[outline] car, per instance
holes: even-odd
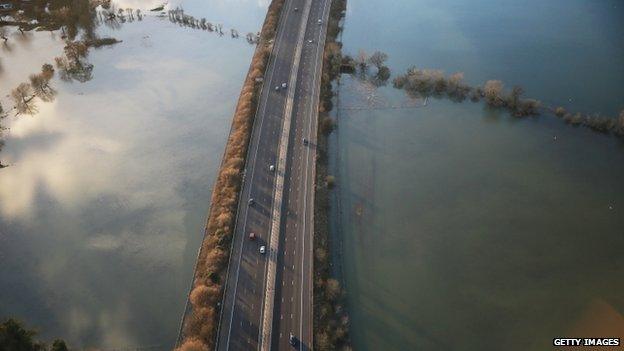
[[[309,39],[308,41],[309,43],[313,43],[315,41],[313,39]]]
[[[248,204],[251,205],[255,204],[254,203],[254,199],[252,198],[251,198],[248,200]]]
[[[261,254],[265,254],[266,252],[266,246],[262,245],[261,247],[260,245],[259,251]]]
[[[303,138],[303,143],[304,145],[308,145],[308,140],[305,138]]]
[[[291,333],[289,335],[289,343],[293,346],[297,345],[296,344],[296,340],[295,336]]]
[[[281,86],[284,90],[287,86],[287,83],[285,82],[284,81],[281,85]]]
[[[249,235],[249,239],[251,240],[255,240],[256,236],[256,234],[254,232],[250,232]]]
[[[321,19],[318,19],[317,23],[320,25],[323,23]]]
[[[297,12],[298,11],[298,7],[295,7],[294,10],[294,12]]]
[[[280,87],[278,86],[276,86],[275,89],[277,91],[279,91]]]
[[[274,165],[270,165],[269,168],[269,169],[272,173],[275,169],[275,166]]]

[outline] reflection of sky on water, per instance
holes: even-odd
[[[143,22],[125,23],[119,32],[102,27],[102,34],[122,39],[124,43],[91,51],[89,61],[94,64],[93,80],[83,84],[63,82],[55,78],[52,83],[59,92],[54,103],[38,103],[40,114],[7,119],[6,144],[0,156],[10,167],[0,171],[0,310],[0,316],[15,315],[41,330],[44,337],[62,336],[75,346],[96,346],[106,348],[139,345],[163,345],[165,350],[175,338],[210,196],[211,187],[222,152],[232,113],[253,48],[242,39],[237,40],[179,26],[162,19],[146,18]],[[33,34],[27,45],[15,41],[10,53],[1,57],[5,70],[0,81],[3,102],[6,107],[8,91],[62,52],[62,42],[45,32]],[[255,16],[265,11],[254,2],[247,8],[230,9],[228,16],[249,11]],[[260,23],[248,21],[246,25],[252,30],[259,28]]]
[[[338,179],[344,264],[354,348],[360,350],[550,350],[554,335],[601,335],[624,336],[624,304],[622,274],[624,270],[624,215],[624,142],[584,129],[567,126],[552,117],[517,119],[469,102],[460,104],[432,97],[424,109],[341,111],[338,120]],[[526,89],[527,95],[585,112],[600,112],[613,117],[624,105],[624,45],[624,14],[618,1],[576,1],[452,0],[386,1],[350,0],[343,38],[345,52],[381,50],[389,54],[389,65],[395,75],[410,66],[463,72],[470,84],[480,84],[489,79],[501,79],[508,87],[518,83]],[[343,78],[339,101],[344,107],[362,101],[353,79]],[[377,93],[391,101],[400,101],[405,95],[387,86]]]

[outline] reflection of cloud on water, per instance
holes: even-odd
[[[93,80],[82,84],[53,81],[59,95],[53,103],[41,103],[39,115],[7,119],[7,144],[1,158],[12,166],[0,171],[0,249],[0,284],[20,288],[0,289],[0,309],[37,321],[37,326],[54,336],[63,334],[76,347],[96,346],[110,348],[171,340],[174,336],[186,288],[210,195],[210,187],[221,155],[233,108],[252,52],[251,48],[231,40],[208,40],[196,31],[172,30],[169,25],[148,20],[126,26],[110,35],[124,41],[110,49],[92,50],[88,59],[94,65]],[[21,57],[3,58],[3,64],[16,64],[22,59],[30,66],[15,72],[5,72],[12,84],[22,82],[48,58],[42,57],[23,59],[29,53],[16,50]],[[49,40],[36,33],[33,47],[44,47]],[[152,47],[141,46],[146,34],[152,37]],[[6,307],[3,293],[15,302]],[[19,267],[8,273],[3,267]]]
[[[0,210],[3,215],[10,218],[30,216],[36,191],[41,185],[58,200],[67,205],[79,206],[82,198],[104,190],[109,190],[114,187],[107,185],[112,174],[112,160],[110,156],[121,149],[120,143],[106,137],[92,134],[87,129],[73,134],[71,124],[57,113],[57,103],[41,104],[41,110],[37,117],[21,117],[13,121],[7,134],[8,146],[4,157],[12,167],[0,177]],[[33,148],[15,152],[21,157],[15,160],[10,150],[16,145],[10,143],[12,139],[22,139],[57,134],[58,140],[44,149]],[[93,162],[95,154],[100,162]]]

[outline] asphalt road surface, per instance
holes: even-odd
[[[330,0],[287,0],[282,10],[273,50],[265,76],[252,135],[238,211],[219,326],[217,350],[258,350],[262,347],[263,315],[272,316],[272,322],[267,324],[270,340],[264,344],[274,350],[312,350],[312,251],[316,130],[322,54],[329,10]],[[265,302],[269,258],[275,261],[274,300]],[[276,241],[278,245],[275,251],[271,251],[270,240],[272,223],[279,223]],[[285,155],[285,162],[277,164],[281,146]],[[280,189],[275,189],[276,177],[282,177]],[[296,345],[290,345],[289,337],[292,332]],[[262,308],[267,305],[272,307],[268,314]],[[265,246],[267,254],[260,253],[260,246]],[[282,88],[282,83],[294,82],[286,87]],[[255,240],[249,238],[250,232],[255,234]],[[296,54],[298,46],[300,56]],[[304,144],[304,138],[310,142]]]

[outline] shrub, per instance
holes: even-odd
[[[331,189],[332,188],[335,186],[335,177],[330,175],[329,174],[326,178],[326,186]]]
[[[325,286],[325,291],[326,295],[330,301],[335,301],[340,295],[341,291],[340,284],[336,279],[331,278],[326,281]]]
[[[327,116],[326,116],[321,119],[321,124],[320,128],[322,133],[326,135],[330,134],[334,129],[335,128],[335,124],[332,118]]]
[[[505,103],[502,97],[503,83],[498,80],[488,80],[485,84],[483,90],[486,103],[490,106],[495,107],[502,107]]]

